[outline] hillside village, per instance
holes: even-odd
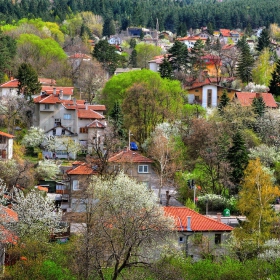
[[[160,28],[158,21],[154,29],[131,26],[120,32],[109,31],[105,36],[78,34],[70,38],[65,29],[70,27],[71,21],[63,27],[38,20],[26,20],[22,24],[1,26],[0,42],[8,55],[1,75],[0,100],[0,266],[3,279],[122,279],[224,279],[234,271],[233,279],[273,279],[279,272],[280,237],[279,233],[280,163],[279,151],[280,113],[280,69],[278,33],[280,29],[277,24],[251,29],[225,29],[211,30],[207,27],[187,30],[183,37]],[[204,269],[209,278],[204,278],[196,272]],[[239,269],[231,267],[230,261],[238,265]],[[8,51],[14,43],[17,49]]]

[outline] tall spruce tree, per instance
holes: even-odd
[[[183,71],[187,64],[188,60],[188,49],[186,45],[177,40],[176,40],[172,47],[168,50],[169,54],[170,54],[169,59],[170,62],[173,70],[176,71]]]
[[[173,75],[173,72],[171,64],[167,58],[166,56],[165,56],[162,63],[160,64],[159,71],[161,77],[164,78],[172,79]]]
[[[32,97],[30,96],[40,93],[41,89],[41,84],[38,80],[38,75],[31,65],[26,63],[22,63],[19,68],[18,71],[17,77],[18,81],[18,94],[23,94],[25,98],[26,99],[31,101]]]
[[[120,102],[118,101],[116,101],[112,110],[110,114],[111,119],[112,117],[112,122],[115,134],[119,137],[124,137],[123,117],[122,108],[121,110]]]
[[[254,113],[260,117],[263,117],[265,113],[266,107],[265,103],[262,97],[260,96],[261,97],[257,97],[253,99],[252,105]]]
[[[234,183],[235,187],[233,190],[233,194],[237,194],[238,192],[238,187],[242,179],[249,160],[248,154],[248,150],[245,144],[245,142],[240,131],[237,131],[234,135],[232,139],[232,146],[229,148],[227,157],[229,162],[232,169],[231,175],[230,178],[233,183]]]
[[[268,29],[264,28],[266,29],[263,29],[261,33],[259,39],[258,37],[258,41],[256,49],[259,53],[260,52],[265,48],[269,48],[270,44],[270,38]]]
[[[280,59],[279,59],[276,64],[276,67],[272,74],[272,78],[269,85],[270,93],[272,93],[275,97],[279,97],[280,95]]]
[[[134,48],[129,58],[129,65],[134,68],[138,67],[137,66],[137,52]]]
[[[220,101],[218,105],[218,109],[220,113],[221,115],[224,109],[228,104],[230,100],[229,96],[228,98],[227,90],[224,89],[222,95],[220,99]]]
[[[240,51],[240,53],[238,61],[237,72],[237,76],[245,83],[249,83],[250,80],[251,82],[252,76],[252,71],[254,63],[254,59],[250,51],[250,48],[247,42],[245,37],[242,38],[242,39],[238,41],[238,47]]]

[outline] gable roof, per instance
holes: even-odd
[[[64,101],[60,99],[58,95],[54,95],[52,94],[50,95],[41,95],[34,98],[33,99],[34,103],[48,104],[52,104],[61,103]]]
[[[89,128],[106,128],[106,125],[105,125],[99,121],[97,120],[95,120],[86,126]]]
[[[168,207],[164,207],[165,214],[169,216],[171,216],[175,219],[176,229],[178,231],[187,231],[187,217],[190,216],[191,218],[191,231],[199,231],[197,232],[205,231],[209,232],[210,231],[232,231],[233,227],[229,226],[206,216],[200,214],[186,207],[174,207],[170,206]]]
[[[277,104],[274,99],[273,95],[270,93],[265,93],[247,92],[236,92],[236,95],[235,93],[236,98],[239,102],[241,106],[251,106],[254,98],[262,97],[264,102],[266,105],[266,107],[272,108],[276,108],[278,107]]]
[[[18,79],[14,79],[12,80],[11,80],[0,85],[0,88],[17,88],[18,86]]]
[[[4,132],[0,131],[0,135],[8,138],[14,138],[15,136]]]
[[[69,169],[65,172],[69,175],[97,175],[98,173],[97,171],[93,169],[91,165],[87,164],[88,163],[75,162],[76,164],[75,164],[72,169]],[[77,164],[78,164],[79,165],[75,166]]]
[[[108,162],[123,163],[151,163],[154,161],[144,156],[137,152],[129,150],[124,150],[113,156],[108,159]]]
[[[65,87],[49,86],[42,86],[42,87],[41,91],[44,92],[48,93],[46,94],[51,94],[55,91],[57,95],[61,90],[63,93],[63,95],[73,95],[74,87]]]

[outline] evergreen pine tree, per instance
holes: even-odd
[[[280,59],[279,59],[276,64],[276,67],[272,74],[272,78],[269,85],[270,93],[272,93],[275,97],[279,97],[280,95]]]
[[[159,71],[161,77],[164,78],[172,79],[173,75],[173,72],[172,67],[170,63],[166,57],[164,57],[163,62],[160,64]]]
[[[131,38],[130,43],[130,48],[133,49],[135,48],[136,44],[136,39],[135,38]]]
[[[112,122],[115,134],[120,137],[122,137],[124,136],[123,119],[123,115],[119,101],[116,101],[112,110],[110,114],[111,119],[112,117]]]
[[[236,187],[234,191],[235,195],[238,191],[238,186],[243,177],[245,168],[246,168],[249,160],[248,154],[248,150],[247,149],[241,133],[239,131],[234,134],[232,141],[232,146],[229,148],[227,157],[230,164],[232,168],[231,176],[231,180],[235,185]]]
[[[257,99],[257,97],[253,99],[252,105],[254,113],[260,117],[264,116],[265,111],[266,107],[265,103],[262,97],[258,97]]]
[[[176,71],[182,71],[187,66],[188,58],[188,49],[186,45],[177,40],[176,40],[172,47],[168,50],[169,54],[170,54],[169,59],[170,62],[173,70]]]
[[[137,66],[137,52],[134,48],[129,58],[129,65],[131,65],[131,67],[136,68]]]
[[[269,33],[268,29],[263,29],[259,38],[258,39],[257,48],[256,46],[257,51],[261,52],[264,48],[268,48],[270,45],[270,40]]]
[[[103,36],[105,36],[110,37],[110,36],[115,34],[116,32],[115,33],[115,28],[114,21],[110,18],[106,18],[108,19],[105,19],[103,26]]]
[[[23,94],[26,99],[31,101],[32,97],[30,96],[40,93],[41,89],[41,84],[38,80],[38,75],[31,65],[26,63],[22,63],[19,68],[17,77],[18,81],[18,94]]]
[[[230,98],[229,98],[226,90],[224,88],[222,95],[220,99],[220,101],[218,105],[218,109],[220,113],[222,113],[224,108],[227,106],[230,100]]]
[[[238,41],[238,46],[240,50],[240,55],[238,61],[237,72],[237,76],[243,81],[241,82],[248,83],[252,78],[252,70],[254,63],[254,59],[251,53],[250,52],[250,48],[247,42],[245,37],[242,38],[242,39]]]

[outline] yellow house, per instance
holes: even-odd
[[[224,90],[226,90],[231,101],[234,97],[237,90],[224,87],[216,85],[217,84],[212,83],[210,79],[208,79],[202,82],[195,82],[192,86],[188,88],[188,100],[190,104],[199,104],[203,107],[205,108],[210,107],[217,107]]]

